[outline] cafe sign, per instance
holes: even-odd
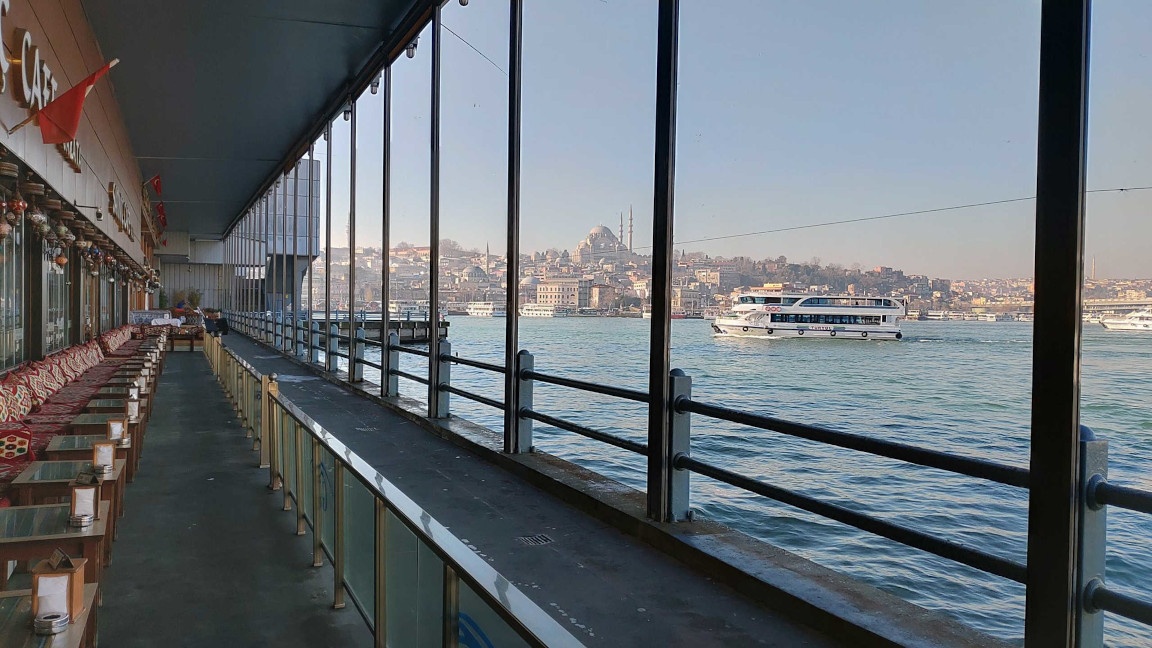
[[[6,56],[0,56],[0,95],[8,91],[8,74],[13,63],[17,64],[19,69],[13,73],[13,83],[19,103],[34,113],[41,109],[56,98],[59,83],[47,61],[43,60],[30,32],[21,28],[15,30],[16,39],[19,43],[19,58],[10,61]],[[56,145],[57,151],[74,172],[81,173],[83,166],[83,158],[80,144],[74,140],[68,143]],[[5,33],[3,22],[10,8],[10,0],[0,0],[0,35]]]

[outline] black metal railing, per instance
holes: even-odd
[[[673,396],[671,417],[695,415],[742,425],[1020,489],[1030,488],[1029,472],[1027,468],[762,415],[697,400],[686,393]],[[1018,583],[1026,582],[1027,565],[976,548],[744,475],[691,456],[690,451],[677,454],[671,459],[674,469],[695,473],[785,504]],[[517,420],[534,421],[644,456],[650,455],[649,445],[535,410],[530,403],[517,406]],[[1113,506],[1152,515],[1152,493],[1096,479],[1087,485],[1083,504],[1094,507]],[[1085,592],[1085,605],[1152,625],[1152,603],[1096,583]],[[649,403],[648,392],[611,386],[536,371],[529,362],[528,368],[517,369],[517,377],[522,381],[542,383],[639,403]],[[504,412],[505,402],[450,385],[450,381],[437,385],[437,389]],[[504,366],[443,353],[438,360],[504,375]],[[430,358],[426,350],[385,343],[373,343],[389,351]],[[390,367],[388,374],[428,386],[427,378]],[[363,363],[384,371],[378,364],[359,359]]]

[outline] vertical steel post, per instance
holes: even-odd
[[[669,483],[667,487],[670,499],[670,517],[674,522],[691,519],[690,502],[690,471],[674,467],[677,456],[691,456],[691,414],[687,412],[676,412],[677,399],[684,398],[691,399],[692,379],[679,369],[672,369],[669,375],[669,411],[670,419],[669,426],[671,437],[671,464],[668,473]]]
[[[323,566],[324,557],[322,544],[323,514],[321,503],[322,482],[321,477],[321,443],[316,437],[312,437],[312,486],[313,566],[318,567]]]
[[[533,441],[533,420],[519,415],[524,409],[532,410],[533,400],[533,381],[529,378],[522,377],[523,372],[534,370],[534,356],[526,350],[522,350],[517,353],[512,374],[517,381],[516,394],[517,399],[509,409],[515,414],[511,419],[513,427],[515,445],[505,451],[513,453],[520,453],[531,452]]]
[[[379,648],[387,648],[387,600],[386,567],[387,531],[388,530],[387,511],[384,501],[376,496],[375,501],[375,519],[374,566],[375,570],[374,587],[374,647]]]
[[[510,0],[509,31],[508,130],[507,192],[506,295],[504,426],[504,452],[517,453],[531,447],[531,438],[525,444],[519,439],[518,390],[520,383],[517,375],[519,278],[520,192],[522,64],[522,0]]]
[[[292,345],[291,350],[294,357],[300,357],[298,324],[299,318],[298,296],[300,291],[298,289],[298,279],[300,275],[298,271],[299,257],[298,235],[299,177],[301,161],[297,160],[294,168],[293,181],[293,188],[291,205],[293,242],[292,249],[293,254],[292,261],[291,293],[292,297],[291,301],[292,309],[291,313],[292,323]]]
[[[1080,529],[1077,591],[1080,597],[1078,608],[1079,618],[1077,648],[1104,648],[1104,613],[1091,603],[1091,592],[1106,583],[1105,563],[1107,542],[1107,507],[1096,501],[1095,490],[1097,485],[1107,481],[1108,457],[1108,442],[1097,439],[1089,427],[1080,426],[1080,481],[1082,492],[1079,502]]]
[[[334,475],[334,491],[333,504],[334,522],[333,545],[334,599],[333,608],[340,609],[345,607],[344,585],[345,553],[344,512],[344,491],[345,469],[344,465],[339,458],[335,458]]]
[[[350,345],[350,368],[351,372],[348,377],[351,382],[363,382],[363,376],[364,360],[366,332],[364,327],[361,325],[355,327],[355,332],[350,336],[350,340],[354,341],[355,345]],[[355,325],[354,321],[351,325]]]
[[[289,467],[286,455],[289,448],[295,448],[298,431],[295,420],[284,409],[277,407],[277,417],[279,424],[278,446],[277,447],[279,472],[281,479],[283,494],[283,511],[292,511],[292,488],[298,488],[296,481],[298,473],[290,480],[288,477]],[[293,437],[288,437],[290,431]]]
[[[438,416],[441,418],[447,418],[450,414],[450,393],[442,388],[450,386],[451,381],[450,377],[451,367],[451,361],[449,360],[451,353],[451,345],[449,341],[445,340],[440,343],[439,348],[439,358],[437,376],[439,382],[436,387],[435,393],[438,400],[437,409]]]
[[[288,215],[288,186],[287,171],[282,176],[281,180],[283,187],[283,198],[282,202],[283,212],[281,231],[280,252],[278,261],[280,273],[279,289],[277,300],[280,305],[279,327],[281,343],[277,350],[284,351],[289,347],[287,338],[288,328],[285,318],[287,307],[286,296],[288,292],[287,277],[287,237],[288,225],[287,221]]]
[[[349,265],[349,324],[348,335],[349,339],[348,368],[347,376],[350,381],[359,382],[357,367],[357,347],[355,314],[356,310],[356,255],[355,248],[357,211],[356,206],[356,187],[357,167],[356,160],[357,138],[357,104],[356,100],[350,100],[351,109],[350,128],[350,186],[348,223]]]
[[[384,377],[387,387],[385,395],[391,397],[398,395],[398,376],[391,372],[399,370],[399,352],[397,349],[399,345],[399,334],[389,331],[387,335],[387,346],[384,350],[384,354],[387,358],[385,365],[390,368]]]
[[[1080,493],[1079,392],[1084,201],[1090,0],[1045,0],[1042,5],[1039,88],[1035,266],[1035,315],[1033,353],[1032,415],[1025,634],[1026,645],[1049,648],[1074,645],[1079,628],[1077,559],[1079,555],[1078,500]]]
[[[432,30],[431,78],[430,181],[430,277],[429,323],[428,406],[429,418],[439,418],[438,377],[439,365],[439,293],[440,241],[439,204],[440,182],[440,76],[442,21],[442,7],[438,2],[433,9]]]
[[[660,0],[658,11],[658,33],[656,79],[655,171],[653,212],[652,307],[650,346],[648,438],[649,454],[647,461],[647,515],[658,521],[671,521],[671,496],[667,487],[670,482],[672,451],[671,445],[669,376],[670,366],[670,295],[673,243],[677,60],[678,38],[678,0]]]
[[[326,234],[325,249],[325,331],[330,331],[332,325],[331,316],[331,245],[332,229],[331,225],[332,209],[332,153],[333,147],[331,121],[326,126],[325,134],[326,146],[325,221]],[[325,370],[331,372],[336,368],[337,364],[332,354],[333,349],[331,337],[327,337],[325,349]]]
[[[263,272],[261,314],[262,339],[265,343],[272,342],[270,334],[270,309],[269,290],[270,282],[275,276],[271,269],[272,259],[271,255],[275,251],[269,247],[269,236],[275,223],[269,224],[270,215],[269,210],[269,196],[265,195],[262,204],[264,216],[264,225],[261,235]]]
[[[459,579],[453,568],[445,561],[443,568],[443,624],[442,647],[447,648],[454,648],[458,647],[459,625]]]
[[[315,228],[313,206],[314,187],[316,183],[314,159],[314,143],[309,145],[308,162],[307,223],[308,283],[307,301],[305,310],[310,332],[315,330],[313,318],[314,298],[313,272],[314,256],[313,236]],[[310,346],[308,355],[310,364],[317,362],[316,350]],[[310,339],[309,345],[314,344],[314,337]]]
[[[390,343],[390,218],[391,124],[391,65],[386,65],[382,71],[383,112],[382,121],[382,244],[381,327],[379,339]],[[390,371],[399,367],[391,364],[392,355],[385,346],[381,354],[381,382],[382,396],[395,396],[394,392],[389,389],[392,378]]]

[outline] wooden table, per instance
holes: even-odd
[[[10,484],[17,501],[22,505],[45,503],[50,499],[57,501],[71,496],[72,483],[79,472],[92,469],[91,460],[74,460],[72,461],[34,461]],[[106,544],[105,562],[110,565],[112,542],[116,537],[117,530],[116,519],[124,515],[124,492],[126,460],[116,459],[112,473],[104,477],[100,490],[100,499],[110,503],[112,513],[108,521],[108,532],[109,540]]]
[[[121,414],[126,413],[126,398],[97,398],[89,401],[82,413],[101,414]],[[139,408],[141,420],[146,420],[149,414],[149,399],[145,398],[139,398],[140,405]]]
[[[173,334],[168,336],[168,350],[175,351],[177,346],[177,341],[186,341],[188,344],[188,351],[191,352],[195,350],[195,345],[198,341],[202,342],[202,333],[197,333],[195,334]]]
[[[0,565],[10,560],[27,561],[49,558],[57,548],[72,556],[78,556],[88,559],[85,568],[85,582],[99,583],[107,552],[106,547],[112,542],[106,535],[107,524],[113,519],[109,502],[100,502],[100,517],[87,527],[71,527],[68,522],[71,510],[70,504],[31,505],[0,508]],[[7,570],[0,570],[0,583],[6,584]]]
[[[107,434],[107,424],[109,420],[126,419],[124,412],[116,413],[82,413],[73,418],[69,426],[69,434],[78,435]],[[147,427],[145,417],[141,416],[135,421],[129,421],[128,430],[133,443],[141,446],[140,450],[141,454]]]
[[[0,646],[7,648],[92,648],[96,647],[97,623],[97,597],[99,585],[94,583],[84,585],[84,611],[62,633],[46,636],[36,635],[32,629],[31,590],[17,590],[0,592]]]
[[[58,435],[52,438],[46,450],[47,460],[52,461],[76,461],[89,460],[92,456],[94,443],[106,441],[107,437],[103,433],[94,435]],[[127,447],[116,447],[115,452],[116,459],[126,459],[126,478],[128,483],[132,482],[139,465],[138,445],[132,444]]]

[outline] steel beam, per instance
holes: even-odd
[[[433,10],[432,37],[430,147],[430,260],[429,319],[428,410],[430,419],[441,417],[438,406],[439,400],[439,307],[440,228],[439,217],[440,169],[440,79],[441,60],[442,10],[439,2]]]
[[[507,190],[506,303],[504,417],[504,452],[509,453],[524,452],[530,450],[530,439],[525,443],[519,438],[518,407],[519,378],[515,375],[519,348],[518,335],[518,309],[520,262],[520,200],[522,61],[522,33],[523,11],[522,0],[510,0],[509,27],[508,135]]]
[[[655,144],[653,222],[653,239],[649,389],[648,444],[650,451],[647,462],[647,514],[657,521],[671,521],[671,494],[668,488],[672,467],[671,411],[669,376],[670,367],[671,267],[673,248],[674,185],[676,123],[676,101],[678,30],[678,0],[659,0],[658,23]]]
[[[1079,394],[1084,203],[1090,0],[1044,0],[1042,7],[1040,59],[1035,258],[1035,318],[1033,338],[1032,416],[1025,635],[1026,645],[1046,648],[1075,645],[1080,616],[1077,567],[1079,552]]]

